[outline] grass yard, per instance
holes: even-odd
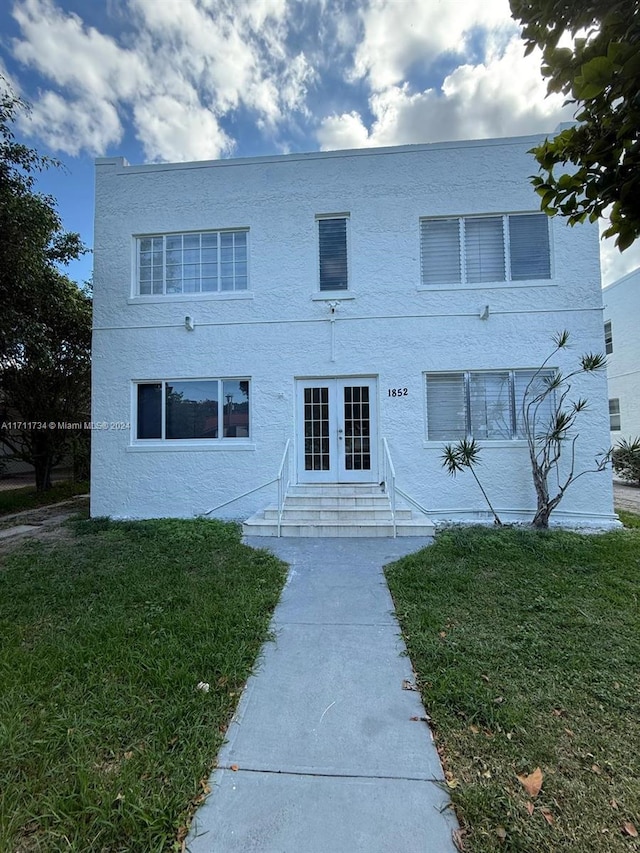
[[[36,492],[35,486],[20,487],[11,489],[0,490],[0,516],[40,507],[59,502],[75,496],[89,494],[89,484],[87,480],[83,482],[65,482],[55,483],[49,491],[40,493]]]
[[[433,546],[387,567],[386,574],[427,711],[430,716],[461,825],[463,849],[475,853],[494,851],[601,853],[640,850],[640,572],[640,529],[593,535],[513,529],[449,529],[438,536]],[[638,516],[620,513],[637,526]]]
[[[285,579],[286,567],[271,555],[242,546],[237,526],[210,521],[153,521],[129,523],[97,520],[74,522],[75,538],[52,545],[31,543],[0,562],[0,850],[15,853],[70,851],[104,853],[178,850],[191,812],[205,792],[205,784],[238,698],[267,634],[269,621]],[[199,681],[210,684],[209,693],[197,688]]]

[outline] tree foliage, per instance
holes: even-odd
[[[0,441],[11,453],[35,466],[37,489],[50,488],[51,467],[68,453],[78,437],[73,431],[58,428],[58,422],[77,422],[88,418],[91,317],[91,302],[87,294],[60,272],[60,267],[84,251],[79,235],[64,231],[54,198],[36,191],[36,176],[43,169],[60,164],[15,140],[13,125],[19,113],[27,106],[9,90],[0,77],[0,268],[0,299],[3,307],[0,316],[0,406],[3,423],[56,424],[55,428],[14,427],[0,431]]]
[[[13,94],[0,77],[0,163],[0,298],[3,308],[0,321],[0,360],[10,355],[31,332],[30,321],[34,300],[51,301],[56,299],[57,293],[51,277],[59,268],[85,251],[78,234],[64,231],[55,201],[51,196],[37,192],[35,186],[37,172],[59,163],[14,140],[13,125],[20,111],[27,110],[26,104]]]
[[[533,149],[542,174],[535,177],[533,183],[542,200],[542,209],[551,215],[559,213],[573,225],[588,218],[593,222],[604,215],[609,217],[609,225],[603,235],[613,237],[620,250],[626,249],[640,234],[640,0],[510,0],[512,15],[522,23],[527,54],[537,46],[541,48],[543,57],[542,74],[548,81],[548,92],[567,95],[567,102],[576,105],[575,124]],[[572,37],[565,47],[563,37],[567,33]],[[561,174],[554,174],[555,166],[562,166]]]

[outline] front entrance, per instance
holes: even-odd
[[[297,413],[298,481],[309,483],[329,483],[378,482],[377,460],[376,379],[351,377],[342,379],[297,380]]]

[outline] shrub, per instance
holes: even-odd
[[[624,480],[634,484],[640,486],[640,437],[636,437],[633,441],[622,440],[617,443],[613,450],[612,457],[613,468],[618,475]]]

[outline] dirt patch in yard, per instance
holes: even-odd
[[[71,531],[64,523],[73,517],[86,514],[89,499],[88,494],[67,500],[59,503],[4,516],[0,520],[0,555],[9,553],[28,539],[35,539],[39,541],[51,542],[71,538]]]

